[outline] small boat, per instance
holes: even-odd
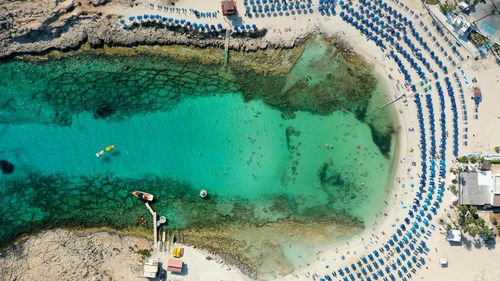
[[[106,153],[104,152],[108,152],[111,151],[115,149],[115,146],[113,145],[108,145],[110,146],[106,146],[104,150],[100,150],[100,151],[96,153],[96,157],[100,157]]]
[[[145,192],[139,191],[135,191],[131,193],[136,197],[136,198],[147,201],[153,201],[153,195]]]
[[[96,157],[99,157],[103,155],[104,154],[104,150],[102,150],[96,153]]]

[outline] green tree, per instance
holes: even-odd
[[[494,214],[491,218],[491,223],[496,226],[498,223],[497,219],[496,218]]]
[[[492,239],[494,238],[494,234],[491,232],[487,226],[483,226],[485,227],[480,227],[479,230],[479,234],[483,236],[487,239],[490,240],[488,239]]]
[[[476,156],[473,156],[469,158],[470,163],[474,164],[475,163],[479,160],[478,159]]]
[[[476,215],[477,213],[477,207],[473,206],[469,206],[469,207],[468,209],[471,215]]]
[[[478,233],[479,235],[480,229],[478,227],[474,226],[467,228],[469,229],[468,232],[472,237],[475,237]]]
[[[461,215],[461,216],[465,216],[467,214],[468,210],[467,206],[463,205],[459,205],[457,208]]]
[[[454,194],[456,194],[458,190],[457,191],[457,186],[455,184],[451,184],[449,187],[450,191]]]

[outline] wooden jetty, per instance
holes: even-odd
[[[151,208],[148,202],[145,202],[145,205],[151,214],[153,218],[153,232],[154,237],[153,244],[153,250],[157,250],[158,248],[158,242],[157,223],[157,215],[155,211]]]
[[[225,38],[224,56],[224,67],[227,68],[229,56],[229,47],[230,37],[231,31],[228,29],[226,29]]]

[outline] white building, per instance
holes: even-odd
[[[500,207],[500,175],[492,175],[491,171],[480,171],[476,170],[474,171],[468,171],[460,173],[459,182],[460,187],[459,200],[459,204],[466,205],[472,205],[488,207]]]

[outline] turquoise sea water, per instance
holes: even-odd
[[[0,174],[0,241],[5,242],[20,233],[43,227],[61,225],[109,225],[119,227],[146,224],[144,207],[129,193],[135,189],[153,193],[158,201],[153,205],[160,215],[167,215],[170,228],[184,228],[220,225],[226,223],[263,223],[283,220],[306,221],[342,219],[358,226],[374,220],[376,212],[383,207],[392,161],[392,151],[385,157],[372,138],[373,127],[359,120],[359,115],[338,110],[322,116],[309,112],[297,111],[294,118],[285,118],[282,112],[258,99],[243,100],[245,90],[238,82],[239,76],[229,74],[218,66],[205,66],[194,62],[180,63],[171,60],[158,63],[158,58],[145,55],[134,57],[116,57],[85,54],[79,56],[41,62],[10,61],[0,65],[0,119],[0,159],[9,161],[15,168],[11,174]],[[313,76],[306,68],[311,65],[310,54],[318,46],[310,46],[305,55],[295,66],[283,84],[284,91],[302,79],[314,86],[332,78]],[[94,153],[113,143],[117,149],[99,159]],[[203,187],[211,194],[207,200],[199,198],[198,193]],[[379,98],[367,98],[372,109]],[[248,76],[257,80],[258,75]]]

